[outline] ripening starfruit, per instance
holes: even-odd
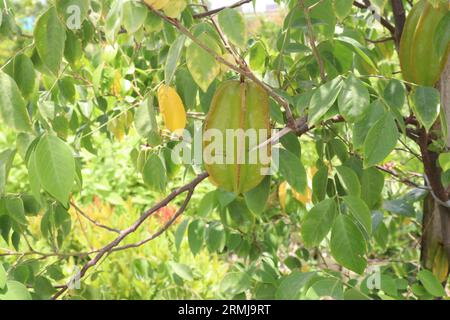
[[[158,96],[160,111],[162,115],[164,122],[165,126],[168,130],[182,136],[183,129],[185,129],[187,121],[187,116],[184,105],[181,98],[178,94],[175,89],[169,86],[165,85],[161,85],[158,91]]]
[[[434,8],[429,0],[420,0],[412,9],[407,18],[401,39],[399,56],[404,79],[409,82],[424,86],[434,86],[439,79],[447,61],[450,51],[450,43],[447,47],[447,52],[444,54],[439,54],[435,44],[435,39],[439,24],[450,10],[450,2],[440,2]]]
[[[224,190],[238,194],[242,194],[256,187],[264,178],[265,174],[264,170],[269,168],[271,148],[270,144],[260,149],[262,143],[270,138],[269,97],[266,91],[254,83],[249,81],[242,82],[231,80],[221,84],[215,93],[204,125],[203,136],[203,157],[205,166],[211,182]]]

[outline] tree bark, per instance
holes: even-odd
[[[397,48],[401,47],[400,46],[400,42],[406,20],[406,15],[404,7],[403,2],[402,0],[391,0],[392,10],[393,8],[394,17],[396,28],[394,35],[395,43]]]
[[[424,268],[432,270],[441,281],[445,282],[449,274],[450,256],[450,208],[436,203],[433,197],[430,195],[424,200],[421,248],[421,263]],[[447,133],[450,133],[450,58],[449,58],[445,69],[442,75],[438,86],[441,93],[441,106],[446,118]],[[425,172],[431,181],[430,173],[426,172],[432,170],[432,174],[436,174],[440,175],[440,171],[436,162],[437,158],[429,163],[424,162]],[[448,198],[447,194],[449,190],[442,190],[436,196],[445,202]],[[447,134],[446,141],[447,148],[450,148],[450,134]],[[422,153],[426,152],[434,158],[432,153],[422,149]]]
[[[447,122],[447,147],[450,148],[450,56],[449,56],[445,69],[441,77],[440,84],[439,84],[441,95],[441,106],[444,111]],[[442,236],[443,246],[447,255],[448,261],[450,265],[450,208],[441,206],[440,214],[441,222]]]
[[[436,254],[439,250],[442,243],[441,227],[440,216],[440,212],[432,196],[428,195],[424,201],[423,212],[422,232],[421,243],[421,263],[423,267],[427,269],[432,270]]]

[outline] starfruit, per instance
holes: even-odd
[[[182,132],[186,125],[187,121],[187,117],[184,105],[181,98],[176,91],[176,90],[171,87],[166,85],[161,85],[158,91],[158,96],[160,111],[162,115],[165,125],[168,130],[182,136]]]
[[[238,194],[242,194],[256,187],[265,177],[264,169],[269,166],[271,149],[270,144],[262,149],[260,145],[270,137],[269,100],[267,92],[256,84],[248,81],[244,82],[231,80],[223,83],[219,86],[213,97],[210,108],[204,125],[203,136],[203,160],[211,182],[224,190]]]
[[[400,50],[399,55],[404,79],[409,82],[424,86],[434,86],[439,79],[447,61],[450,51],[450,43],[447,47],[447,52],[444,54],[439,54],[435,44],[435,39],[440,22],[448,13],[450,9],[450,2],[440,2],[435,7],[427,0],[421,0],[413,7],[408,16],[405,24],[400,44]]]

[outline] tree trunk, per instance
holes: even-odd
[[[441,99],[441,105],[445,113],[447,122],[447,146],[450,150],[450,56],[449,58],[446,67],[441,77],[440,83]],[[447,255],[448,261],[450,264],[450,208],[446,207],[442,207],[440,211],[441,219],[441,223],[443,243],[444,248]]]
[[[449,273],[450,255],[450,209],[436,203],[431,194],[424,200],[421,249],[421,262],[423,267],[433,271],[433,272],[442,282],[446,281]],[[446,138],[447,145],[450,149],[450,58],[444,72],[441,77],[439,87],[441,94],[441,105],[445,115],[448,134]]]

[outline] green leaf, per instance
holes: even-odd
[[[361,178],[361,197],[366,203],[370,209],[375,209],[381,202],[381,195],[384,185],[384,175],[377,169],[372,167],[364,170]]]
[[[348,194],[351,195],[359,197],[361,193],[361,187],[358,176],[357,175],[353,170],[348,167],[344,166],[338,166],[340,167],[336,167],[336,169],[338,173],[339,178]]]
[[[276,299],[281,300],[296,300],[300,298],[301,292],[302,290],[307,284],[316,274],[313,272],[308,272],[304,273],[295,271],[289,275],[283,278],[277,290],[276,295]]]
[[[417,276],[420,281],[427,291],[431,294],[436,297],[441,297],[446,296],[446,293],[444,289],[439,281],[433,274],[433,273],[427,270],[421,270],[418,274]]]
[[[220,72],[220,65],[210,53],[206,51],[196,43],[191,43],[187,49],[186,54],[186,60],[188,68],[194,80],[201,89],[206,92],[211,84]],[[206,33],[202,33],[197,39],[212,50],[216,55],[221,55],[221,50],[215,39],[210,36]]]
[[[56,136],[45,134],[40,140],[35,151],[35,163],[39,181],[43,189],[59,201],[64,205],[68,204],[69,198],[74,184],[75,176],[75,162],[71,148],[64,142]]]
[[[73,65],[77,65],[77,64],[80,60],[83,54],[83,51],[81,42],[79,38],[75,35],[73,31],[69,30],[68,30],[66,34],[66,40],[64,50],[64,56],[69,63]]]
[[[254,70],[258,70],[258,71],[263,69],[265,65],[267,54],[266,48],[265,48],[264,44],[260,41],[256,41],[250,48],[249,58],[249,62],[252,69]]]
[[[231,203],[236,200],[237,196],[234,192],[228,192],[221,189],[217,189],[216,192],[216,196],[221,208],[225,208],[226,207]]]
[[[14,79],[18,86],[23,96],[28,99],[34,94],[36,87],[36,74],[33,63],[29,57],[23,54],[19,54],[21,55],[16,56],[13,62],[13,75]]]
[[[279,149],[279,168],[280,172],[287,181],[291,187],[300,193],[304,193],[307,186],[307,178],[306,171],[302,163],[300,158],[289,151],[283,149]]]
[[[208,217],[208,216],[214,209],[216,205],[216,194],[215,190],[210,192],[206,193],[200,201],[200,202],[197,209],[197,215],[200,217]]]
[[[367,262],[364,256],[367,250],[367,245],[364,236],[360,230],[348,216],[343,215],[339,215],[336,219],[331,232],[330,244],[331,254],[338,263],[347,268],[359,274],[362,274],[366,268]]]
[[[5,289],[7,279],[7,275],[6,271],[1,263],[0,264],[0,289],[1,291],[4,287]]]
[[[327,235],[332,227],[336,214],[337,209],[336,204],[334,199],[326,199],[314,206],[306,215],[302,223],[301,230],[302,237],[306,247],[311,247],[318,246]]]
[[[280,140],[281,143],[284,148],[294,154],[300,157],[301,155],[301,146],[298,138],[295,134],[291,132],[282,137]]]
[[[76,91],[74,79],[71,77],[65,77],[58,81],[58,86],[63,97],[70,103],[75,103],[76,95]]]
[[[342,281],[339,279],[323,279],[314,283],[308,290],[305,295],[307,299],[318,300],[324,297],[330,297],[336,300],[343,300],[344,296]],[[343,0],[338,0],[341,1]]]
[[[443,172],[450,170],[450,153],[448,152],[446,153],[441,153],[439,156],[439,164]]]
[[[247,35],[246,24],[244,19],[242,15],[235,9],[228,8],[221,11],[218,16],[218,20],[221,28],[229,40],[240,47],[245,48],[247,41]]]
[[[248,208],[255,214],[261,214],[264,210],[266,206],[267,201],[269,197],[271,180],[270,176],[267,176],[257,187],[246,193],[244,195],[245,200]]]
[[[335,12],[336,15],[340,21],[343,21],[351,12],[353,4],[353,0],[333,0],[333,8]]]
[[[174,273],[178,276],[184,280],[188,281],[192,281],[194,277],[192,271],[190,267],[184,264],[180,264],[175,262],[170,261],[169,264],[169,265]]]
[[[66,22],[68,26],[74,29],[81,29],[81,23],[87,18],[90,6],[90,0],[56,0],[56,7],[58,12],[63,18]],[[80,23],[80,25],[76,24]]]
[[[34,37],[37,51],[41,60],[52,73],[57,76],[59,72],[64,53],[64,49],[66,37],[65,27],[59,19],[55,7],[51,7],[42,15],[37,20],[34,31]]]
[[[366,116],[361,120],[354,124],[353,131],[353,143],[355,147],[359,149],[363,146],[365,138],[366,138],[369,131],[380,118],[382,118],[385,113],[384,105],[379,99],[370,105],[369,110]]]
[[[243,272],[232,272],[225,275],[220,285],[220,290],[228,295],[232,295],[233,296],[243,292],[251,287],[251,279],[247,273]]]
[[[31,154],[29,159],[27,169],[28,167],[28,176],[30,184],[31,191],[34,197],[39,201],[40,201],[41,197],[40,193],[41,189],[41,184],[39,178],[38,170],[36,164],[36,159],[35,152],[31,153]]]
[[[184,67],[178,67],[176,72],[175,81],[177,90],[183,101],[187,109],[193,109],[197,104],[198,87],[192,77],[189,71]]]
[[[197,216],[202,217],[208,217],[209,214],[213,211],[216,206],[216,191],[213,191],[206,193],[200,201],[200,202],[197,209]]]
[[[138,2],[132,1],[128,1],[123,4],[122,13],[122,22],[124,26],[128,33],[132,34],[139,30],[146,20],[147,19],[147,15],[149,11],[147,7],[143,4]]]
[[[41,276],[39,276],[35,278],[35,279],[33,287],[35,291],[35,293],[40,299],[45,300],[49,300],[56,291],[51,282],[48,278]]]
[[[29,115],[26,106],[25,102],[15,81],[8,75],[0,70],[0,115],[5,123],[9,126],[14,128],[18,131],[31,131],[31,123]]]
[[[206,243],[209,251],[212,252],[222,252],[226,244],[226,234],[224,229],[223,226],[217,223],[211,223],[208,227],[206,231]]]
[[[32,300],[31,296],[26,287],[26,286],[19,282],[15,281],[7,281],[6,286],[6,291],[4,292],[0,292],[0,300]]]
[[[204,223],[200,220],[194,220],[189,224],[188,231],[188,238],[189,246],[193,255],[197,255],[200,251],[204,242],[205,234],[205,227]]]
[[[364,166],[369,167],[373,166],[383,161],[394,149],[397,143],[399,136],[398,128],[392,115],[388,113],[375,123],[375,124],[369,131],[364,143]]]
[[[159,156],[155,154],[151,154],[148,158],[145,164],[142,172],[144,183],[152,190],[159,192],[164,192],[166,188],[167,182],[167,177],[165,168]]]
[[[437,119],[439,115],[440,109],[440,93],[437,89],[430,87],[418,87],[414,92],[412,97],[413,103],[413,108],[418,119],[424,126],[428,132]]]
[[[384,91],[384,98],[387,103],[392,109],[401,110],[404,105],[406,101],[406,90],[404,86],[399,80],[393,79],[394,80],[390,80]]]
[[[165,70],[165,84],[169,86],[171,82],[176,70],[178,62],[180,58],[184,45],[186,38],[186,36],[182,35],[180,35],[170,47],[166,61]]]
[[[402,199],[397,199],[395,200],[387,200],[383,201],[383,209],[387,211],[408,217],[415,217],[416,213],[413,205],[406,201]]]
[[[354,288],[349,288],[351,289],[346,290],[344,294],[344,300],[355,300],[353,301],[360,300],[371,300],[371,298],[360,291]]]
[[[15,197],[13,198],[9,198],[5,199],[5,202],[6,208],[10,217],[19,224],[23,225],[27,225],[29,223],[28,222],[25,216],[25,211],[23,201],[19,198]]]
[[[6,192],[6,183],[8,178],[9,172],[12,166],[13,162],[16,152],[15,150],[8,149],[0,153],[0,195]]]
[[[348,207],[351,214],[364,228],[367,234],[370,235],[372,232],[372,221],[371,214],[370,210],[364,201],[358,197],[350,195],[342,198],[344,202]]]
[[[357,41],[355,39],[344,36],[341,36],[336,39],[352,49],[353,49],[358,56],[371,67],[375,70],[379,70],[378,69],[373,61],[365,52],[366,48]]]
[[[189,221],[190,220],[186,219],[182,221],[178,227],[175,233],[175,246],[177,249],[177,251],[179,251],[181,246],[182,241],[183,241],[186,230],[188,226]]]
[[[362,81],[357,78],[353,75],[350,75],[345,81],[341,92],[339,96],[338,103],[340,112],[346,121],[352,123],[357,121],[363,118],[366,114],[370,106],[370,97],[368,89],[365,86]]]
[[[343,83],[341,77],[337,77],[318,88],[314,93],[311,99],[309,110],[309,125],[312,126],[316,124],[327,112],[333,105],[337,99],[341,91]]]
[[[328,181],[328,168],[325,166],[321,166],[315,175],[314,175],[312,183],[313,197],[313,202],[316,203],[321,201],[325,199],[327,189]]]
[[[317,23],[317,26],[313,26],[317,35],[318,32],[326,38],[331,38],[334,33],[337,22],[336,15],[333,9],[332,2],[331,0],[324,1],[314,0],[305,0],[305,6],[310,8],[310,16],[312,21]],[[294,11],[295,16],[304,20],[304,16],[303,11],[299,8],[301,10],[301,14],[298,14]],[[291,25],[294,26],[294,23]]]
[[[153,97],[150,96],[142,102],[140,106],[136,110],[134,119],[134,123],[137,131],[140,136],[147,139],[149,144],[153,146],[159,145],[161,143],[161,139],[156,118],[156,112],[155,108],[153,104]]]

